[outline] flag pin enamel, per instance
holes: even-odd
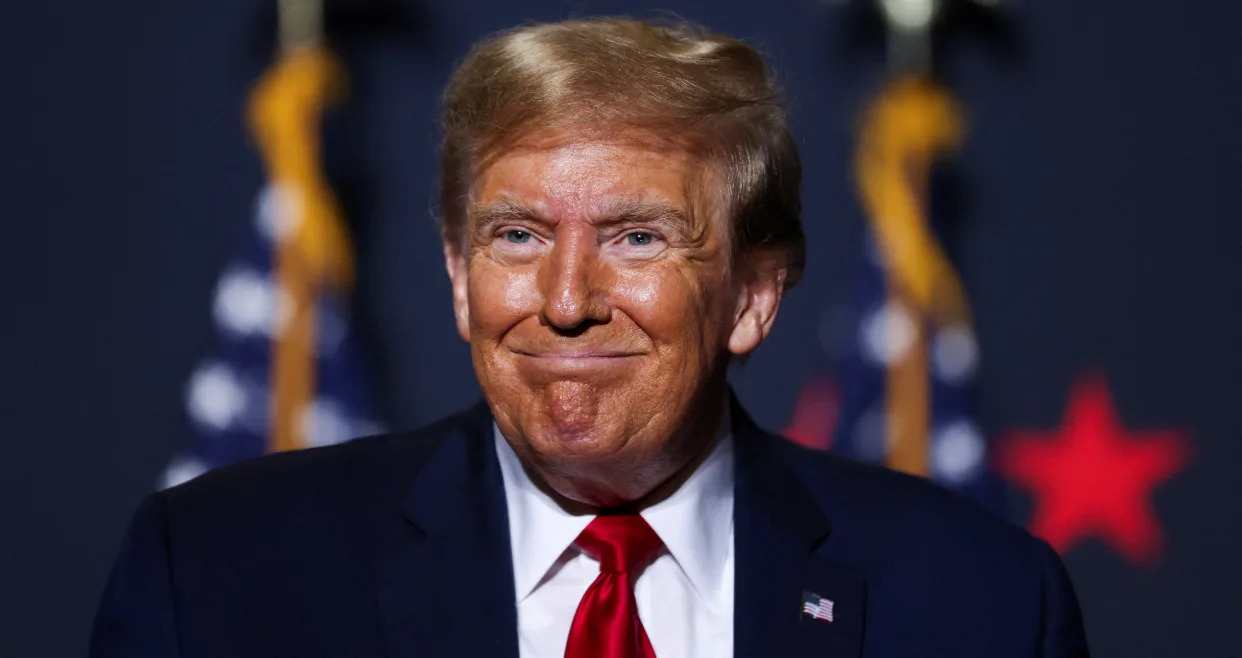
[[[815,620],[825,621],[830,623],[834,621],[834,601],[820,596],[812,592],[803,591],[803,603],[801,611],[801,616],[808,616]]]

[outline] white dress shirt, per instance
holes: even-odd
[[[711,453],[677,491],[664,500],[639,512],[666,545],[657,559],[644,570],[634,585],[639,617],[658,658],[731,658],[733,639],[734,559],[733,516],[733,456],[727,418]],[[584,594],[599,574],[599,563],[573,543],[595,516],[570,514],[534,484],[497,428],[495,439],[506,495],[514,570],[520,658],[563,658],[574,614]]]

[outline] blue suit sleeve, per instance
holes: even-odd
[[[91,637],[89,656],[95,658],[179,658],[167,533],[161,493],[150,496],[140,505],[131,522],[96,614]]]
[[[1043,567],[1043,616],[1040,658],[1088,658],[1089,654],[1082,617],[1078,602],[1066,569],[1057,554],[1043,541],[1039,540],[1040,555]]]

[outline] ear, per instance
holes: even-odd
[[[749,354],[767,337],[773,325],[783,294],[788,272],[783,254],[772,250],[762,250],[738,259],[735,275],[739,287],[732,330],[728,342],[728,351],[738,356]]]
[[[462,339],[469,343],[470,339],[469,322],[469,309],[467,289],[468,270],[466,258],[459,247],[445,240],[443,247],[444,249],[445,265],[451,284],[454,313],[458,332]]]

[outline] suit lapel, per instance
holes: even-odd
[[[439,448],[420,471],[405,505],[405,523],[394,529],[376,562],[377,601],[386,635],[395,655],[402,658],[443,656],[514,657],[518,655],[516,610],[507,515],[502,479],[491,438],[491,416],[481,403]]]
[[[861,572],[826,558],[826,540],[831,530],[822,510],[787,462],[779,439],[760,430],[735,400],[731,403],[736,461],[735,518],[736,584],[734,614],[734,655],[740,658],[774,655],[820,656],[836,658],[855,658],[861,654],[865,606],[865,583]],[[833,619],[830,623],[801,613],[805,594],[812,594],[833,602]]]
[[[503,482],[492,443],[490,415],[482,402],[420,469],[404,507],[405,517],[387,536],[375,564],[377,600],[384,630],[395,657],[403,658],[447,656],[514,658],[518,655],[515,592]],[[740,658],[773,655],[796,655],[854,658],[860,655],[865,619],[865,582],[860,571],[825,558],[830,527],[820,507],[781,453],[780,439],[762,432],[734,399],[731,408],[736,459],[734,655]],[[806,592],[833,601],[833,622],[821,621],[800,613]]]

